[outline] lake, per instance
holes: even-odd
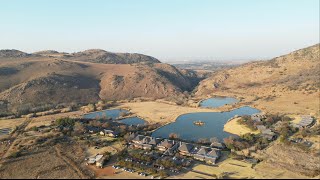
[[[124,118],[126,119],[119,120],[119,122],[129,125],[142,125],[146,123],[146,121],[140,118],[136,117],[130,117],[128,118]]]
[[[174,133],[178,134],[181,139],[193,141],[197,141],[201,138],[207,138],[209,139],[213,137],[217,137],[221,141],[225,138],[231,136],[236,136],[229,133],[223,131],[224,125],[228,120],[236,115],[249,115],[261,112],[257,109],[245,106],[240,108],[233,110],[229,112],[211,112],[191,113],[182,115],[178,117],[176,121],[172,123],[162,127],[155,131],[152,135],[154,137],[168,138],[170,133]],[[202,126],[197,126],[193,124],[194,121],[198,121],[200,120],[206,123]]]
[[[108,110],[98,111],[87,114],[86,114],[82,117],[86,119],[91,119],[106,118],[110,118],[115,119],[119,117],[121,112],[128,112],[127,110],[119,109],[110,109],[112,110]]]
[[[200,107],[204,107],[215,108],[223,106],[229,104],[234,104],[238,102],[240,102],[236,99],[231,97],[214,97],[216,98],[211,98],[204,100],[200,102]]]
[[[107,118],[111,118],[114,120],[120,117],[120,113],[125,112],[129,112],[129,111],[121,109],[112,109],[110,110],[98,111],[87,114],[84,115],[83,118],[88,119],[92,119]],[[119,120],[119,122],[129,125],[137,125],[141,124],[141,125],[146,123],[147,122],[142,119],[137,117],[131,117],[127,118]]]

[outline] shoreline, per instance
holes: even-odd
[[[258,130],[256,131],[252,131],[252,130],[248,128],[243,125],[242,125],[237,122],[241,117],[232,117],[234,118],[230,118],[224,125],[223,131],[239,136],[240,136],[247,133],[256,134],[260,133],[259,132]]]

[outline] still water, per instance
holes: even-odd
[[[83,117],[86,119],[93,119],[106,118],[110,118],[115,119],[119,117],[121,112],[128,112],[127,110],[119,109],[111,109],[113,110],[108,110],[98,111],[87,114],[86,113]]]
[[[249,115],[260,112],[258,109],[252,108],[248,106],[242,107],[229,112],[206,112],[185,114],[178,117],[176,121],[172,123],[162,127],[155,131],[151,136],[156,137],[168,138],[170,133],[174,133],[178,134],[181,139],[195,141],[199,140],[199,138],[208,138],[217,137],[220,141],[227,137],[231,136],[232,134],[223,131],[224,125],[228,120],[236,115]],[[206,124],[202,126],[197,126],[192,123],[195,121],[199,121],[199,120],[204,122]]]
[[[238,102],[238,100],[234,98],[228,97],[214,97],[216,98],[211,98],[201,101],[200,106],[200,107],[204,107],[215,108],[223,106],[229,104],[233,104]]]

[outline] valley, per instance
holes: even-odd
[[[0,127],[0,178],[17,178],[21,177],[36,178],[46,177],[53,178],[148,178],[152,177],[156,178],[320,178],[318,167],[320,145],[319,138],[320,117],[319,106],[319,44],[267,61],[252,62],[236,67],[223,69],[207,74],[188,69],[181,69],[161,62],[153,57],[136,54],[111,53],[103,50],[91,50],[75,53],[61,53],[54,51],[45,51],[29,54],[13,50],[0,50],[0,106],[1,112]],[[203,122],[200,127],[194,124],[199,121]],[[278,170],[271,170],[275,165]],[[33,165],[25,168],[29,164]]]

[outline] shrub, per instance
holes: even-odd
[[[165,177],[169,176],[168,175],[168,173],[166,171],[162,170],[160,172],[159,170],[159,175],[164,178]]]
[[[30,129],[33,131],[38,131],[38,127],[34,126]]]
[[[15,152],[14,152],[10,154],[9,158],[16,158],[21,156],[21,152],[19,151]]]
[[[62,127],[69,126],[74,126],[75,122],[75,120],[67,117],[68,118],[60,118],[55,121],[55,124],[58,126],[64,126]]]
[[[169,135],[169,139],[178,139],[179,137],[179,135],[175,133],[170,133]]]

